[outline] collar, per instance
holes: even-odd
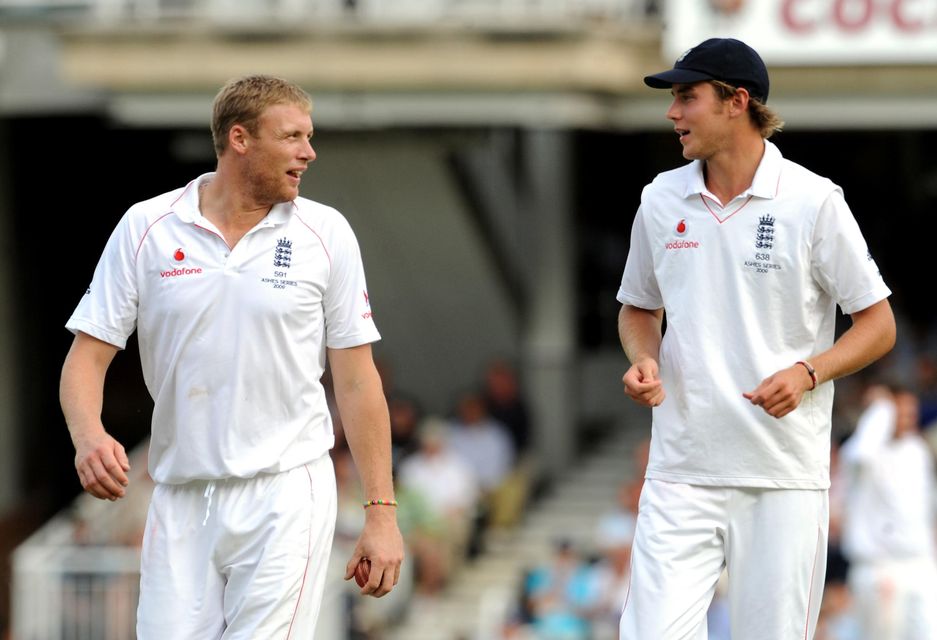
[[[180,195],[171,205],[171,211],[181,220],[188,223],[196,223],[204,220],[199,207],[199,192],[202,185],[206,184],[214,178],[216,172],[210,172],[201,175],[187,184]],[[294,200],[274,205],[259,225],[266,226],[274,226],[287,222],[295,204]]]
[[[765,151],[754,176],[751,186],[742,193],[741,197],[755,196],[761,198],[772,199],[777,196],[779,187],[781,169],[783,157],[779,149],[768,140],[764,140]],[[684,198],[687,198],[701,194],[708,194],[703,173],[703,161],[695,160],[690,164],[691,168],[685,186]]]

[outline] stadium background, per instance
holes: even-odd
[[[208,123],[213,92],[230,77],[250,72],[274,73],[297,81],[314,96],[317,160],[303,182],[304,195],[335,206],[349,218],[362,244],[373,308],[384,339],[375,351],[393,378],[435,412],[447,412],[455,393],[476,378],[489,358],[501,355],[517,364],[535,420],[534,446],[548,478],[561,478],[590,444],[622,430],[643,434],[648,425],[625,406],[619,381],[626,364],[617,343],[615,295],[641,187],[657,173],[683,162],[665,114],[667,95],[644,88],[641,76],[668,66],[681,51],[711,35],[735,35],[760,48],[772,73],[771,100],[788,125],[775,139],[784,154],[842,185],[894,297],[902,332],[897,352],[882,366],[902,367],[901,355],[928,349],[935,319],[930,240],[937,191],[937,4],[864,0],[665,1],[619,0],[294,0],[239,2],[219,0],[0,0],[0,297],[0,503],[4,553],[73,501],[80,489],[57,399],[58,374],[71,338],[62,326],[84,290],[107,236],[129,204],[183,184],[214,165]],[[111,367],[104,422],[129,448],[146,436],[150,406],[133,345]],[[9,604],[4,597],[0,623],[10,624]]]

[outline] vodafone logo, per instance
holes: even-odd
[[[195,268],[174,268],[164,271],[160,271],[161,278],[169,278],[183,276],[193,275],[202,273],[202,268],[199,267]]]
[[[674,241],[666,242],[664,246],[666,250],[694,249],[699,248],[700,244],[698,241],[690,240],[676,240]],[[688,228],[685,218],[679,220],[674,229],[676,236],[682,236],[686,235]]]
[[[700,247],[700,243],[697,241],[691,241],[679,240],[665,243],[665,250],[696,249]]]
[[[160,278],[169,278],[201,274],[203,270],[199,267],[192,268],[182,267],[173,267],[170,269],[160,271]],[[185,261],[186,257],[185,251],[180,246],[172,253],[172,260],[178,263]]]

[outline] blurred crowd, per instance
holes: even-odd
[[[838,382],[831,447],[831,518],[825,590],[815,640],[937,640],[937,471],[937,341],[907,326],[898,348],[889,357],[865,371]],[[503,640],[611,640],[618,637],[618,618],[628,590],[630,553],[649,441],[635,451],[634,474],[621,484],[618,502],[596,522],[593,543],[577,547],[561,536],[556,539],[552,558],[520,577],[515,612],[503,630]],[[709,640],[731,640],[726,586],[730,577],[723,573],[708,614]]]
[[[620,614],[629,587],[631,550],[643,477],[647,462],[649,440],[645,440],[634,452],[633,474],[618,487],[617,501],[595,520],[591,541],[580,541],[578,547],[570,540],[560,535],[554,541],[552,556],[540,565],[532,567],[520,578],[516,609],[505,625],[502,636],[503,640],[617,640]]]
[[[937,343],[908,331],[893,354],[867,370],[838,382],[831,447],[830,532],[826,586],[816,640],[937,640],[937,539],[935,535],[935,453],[937,449]],[[350,640],[374,639],[415,607],[440,598],[465,564],[483,552],[486,533],[494,529],[511,530],[521,521],[544,480],[531,445],[532,423],[518,374],[510,362],[493,359],[476,382],[454,397],[449,411],[439,414],[425,411],[416,396],[397,386],[386,366],[381,368],[390,415],[399,522],[409,549],[399,589],[384,599],[360,598],[353,583],[344,583],[342,623]],[[629,475],[621,480],[617,502],[595,521],[592,540],[585,544],[556,531],[550,556],[518,576],[515,599],[498,640],[614,640],[628,587],[631,547],[650,440],[635,449]],[[333,560],[343,566],[363,524],[362,493],[336,410],[334,414],[336,445],[332,452],[340,497]],[[730,640],[728,609],[724,593],[728,577],[722,576],[708,615],[710,640]],[[109,523],[107,537],[137,545],[144,512],[142,506]],[[74,510],[76,543],[98,545],[105,532],[93,532],[96,515]],[[141,498],[126,502],[145,506],[147,478],[134,481]],[[145,469],[140,449],[134,468]],[[80,503],[94,509],[95,500]]]
[[[831,515],[827,579],[816,640],[937,640],[937,563],[935,519],[935,457],[937,442],[937,344],[917,343],[910,336],[892,355],[863,373],[838,381],[831,452]],[[505,361],[494,361],[478,384],[457,396],[448,415],[426,414],[412,396],[391,386],[387,389],[401,520],[414,566],[409,600],[398,607],[400,616],[417,601],[439,597],[464,563],[483,551],[484,533],[491,528],[511,528],[524,516],[538,479],[537,468],[530,447],[531,422],[515,370]],[[618,637],[618,619],[628,590],[631,547],[649,444],[647,439],[635,451],[631,474],[620,483],[617,501],[595,522],[592,542],[575,541],[556,532],[550,556],[518,577],[516,595],[499,640],[612,640]],[[334,453],[342,499],[337,536],[353,542],[360,524],[360,494],[350,457],[340,438]],[[726,588],[729,577],[723,574],[708,614],[710,640],[731,640]],[[358,612],[353,638],[379,637],[379,627],[395,619],[384,609],[379,616]]]
[[[406,576],[408,582],[393,599],[401,602],[396,606],[359,598],[353,599],[350,614],[351,638],[378,637],[380,630],[410,609],[435,601],[465,563],[484,551],[485,533],[492,529],[511,529],[519,522],[539,480],[538,464],[530,446],[531,427],[529,413],[514,366],[505,360],[494,359],[486,367],[479,380],[456,395],[447,413],[426,412],[414,394],[398,387],[387,365],[380,366],[390,416],[393,464],[400,526],[406,541],[411,575]],[[362,495],[353,459],[344,438],[339,413],[332,411],[337,444],[332,451],[339,496],[339,508],[333,555],[343,556],[343,546],[351,550],[363,524]]]
[[[852,425],[831,442],[831,515],[826,584],[815,640],[937,640],[937,554],[935,453],[937,449],[937,397],[932,362],[928,356],[917,354],[918,371],[928,374],[915,380],[895,380],[885,366],[849,384]],[[613,640],[618,638],[618,618],[628,590],[630,551],[647,452],[647,442],[636,451],[635,474],[621,485],[618,503],[596,522],[594,543],[577,549],[567,540],[557,538],[552,559],[533,568],[520,581],[516,613],[505,627],[502,640]],[[708,613],[709,640],[731,640],[726,587],[730,576],[723,574]]]

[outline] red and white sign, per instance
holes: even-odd
[[[757,50],[769,65],[890,64],[920,64],[937,62],[937,0],[666,0],[663,43],[665,60],[674,60],[689,48],[710,37],[734,37],[744,41]]]

